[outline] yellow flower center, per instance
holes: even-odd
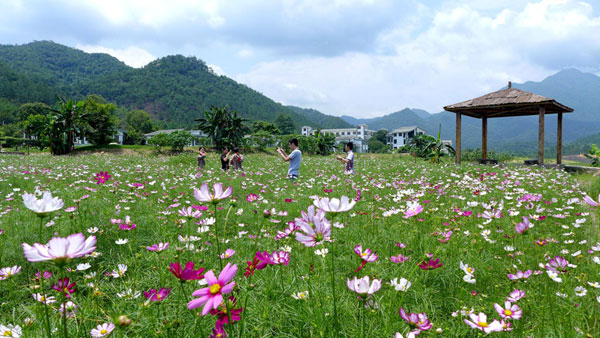
[[[157,294],[156,296],[158,301],[159,300],[162,298],[160,294]]]
[[[214,295],[215,294],[219,293],[221,288],[222,287],[218,284],[213,284],[209,289],[210,293]]]
[[[68,288],[66,286],[65,288],[64,286],[63,291],[65,294],[69,292]]]
[[[13,336],[12,335],[12,331],[8,330],[4,332],[4,336],[9,337]]]
[[[474,270],[470,267],[469,266],[466,270],[468,271],[466,272],[472,273],[473,271]]]
[[[484,327],[488,327],[489,324],[486,322],[480,322],[482,321],[478,322],[478,326],[486,328]]]
[[[367,255],[367,253],[361,253],[362,258],[363,257]]]
[[[504,312],[505,315],[510,316],[514,313],[509,309],[505,309]]]
[[[107,332],[107,330],[105,329],[103,329],[99,332],[102,334],[106,334]]]
[[[41,302],[45,302],[45,300],[46,300],[44,296],[40,296],[40,300]]]
[[[10,276],[12,274],[11,271],[7,271],[9,272],[6,272],[5,276]]]

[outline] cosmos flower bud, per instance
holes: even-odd
[[[263,212],[263,217],[268,218],[271,216],[271,211],[267,209],[266,208]]]
[[[117,321],[119,325],[125,327],[129,326],[132,322],[126,315],[123,315],[119,316]]]

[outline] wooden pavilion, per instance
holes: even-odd
[[[487,160],[487,118],[495,118],[517,116],[539,115],[538,154],[537,164],[542,165],[544,162],[544,120],[546,114],[558,114],[557,123],[557,164],[561,164],[562,160],[562,114],[573,112],[573,109],[562,104],[552,99],[511,87],[513,86],[509,81],[508,88],[469,100],[444,107],[445,110],[456,114],[456,163],[460,165],[461,159],[461,118],[463,114],[472,117],[482,119],[482,156],[484,161]]]

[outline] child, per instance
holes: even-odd
[[[282,148],[278,147],[277,151],[284,161],[289,162],[288,177],[290,179],[293,181],[298,178],[299,174],[299,168],[301,163],[302,157],[301,151],[298,148],[298,141],[296,138],[292,138],[289,142],[289,146],[292,151],[288,157],[285,152]]]
[[[227,147],[224,147],[222,151],[221,158],[220,156],[221,162],[221,166],[223,171],[227,171],[229,168],[229,157],[230,153],[231,153]]]
[[[205,164],[206,153],[204,147],[200,147],[198,153],[197,159],[198,169],[201,170],[204,168]]]
[[[345,148],[344,148],[347,153],[346,158],[341,157],[343,156],[337,155],[337,159],[344,163],[345,163],[345,174],[354,174],[354,161],[353,144],[352,142],[348,142],[345,146]]]
[[[234,147],[233,150],[234,154],[231,158],[231,160],[230,162],[234,170],[243,170],[242,166],[243,158],[243,156],[238,152],[240,151],[238,147]]]

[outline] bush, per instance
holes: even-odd
[[[483,157],[481,149],[477,148],[478,149],[467,149],[463,150],[461,157],[462,161],[475,162]],[[487,158],[497,160],[502,163],[510,161],[514,159],[514,155],[507,153],[503,152],[497,153],[494,151],[488,151]]]
[[[168,145],[170,145],[173,152],[182,152],[185,146],[191,143],[193,139],[192,135],[187,131],[177,131],[168,135]]]
[[[592,166],[596,167],[600,166],[600,150],[596,144],[592,144],[588,152],[589,153],[584,156],[592,160]]]

